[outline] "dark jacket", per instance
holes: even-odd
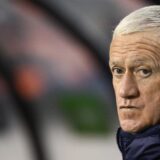
[[[160,160],[160,125],[159,125],[152,127],[140,133],[134,134],[127,133],[123,131],[119,127],[117,134],[117,142],[120,150],[122,154],[123,160]]]

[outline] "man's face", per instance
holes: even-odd
[[[156,34],[152,32],[146,33],[136,33],[117,37],[112,41],[110,51],[110,66],[113,76],[113,84],[115,92],[116,97],[117,109],[121,128],[127,132],[133,133],[138,132],[150,126],[160,123],[160,37],[156,36]]]

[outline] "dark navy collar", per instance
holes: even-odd
[[[139,138],[143,138],[156,135],[160,135],[160,125],[155,125],[157,126],[153,126],[144,130],[140,132],[135,134],[130,134],[132,133],[125,132],[120,128],[118,129],[117,134],[117,143],[119,148],[122,153],[123,158],[124,157],[126,150],[127,147],[131,144],[134,139]]]

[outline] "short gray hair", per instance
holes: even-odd
[[[141,8],[131,13],[123,19],[122,20],[117,26],[114,31],[113,36],[113,38],[119,35],[124,35],[133,33],[138,32],[144,32],[144,31],[156,29],[157,30],[160,32],[160,6],[158,5],[152,5],[154,6],[149,6]]]

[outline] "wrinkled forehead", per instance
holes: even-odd
[[[125,35],[121,35],[114,38],[111,43],[110,48],[110,56],[113,56],[115,53],[124,54],[132,52],[141,52],[142,50],[142,53],[149,52],[157,54],[160,54],[160,33],[158,34],[152,31],[153,32],[146,32],[136,33]]]
[[[111,43],[110,49],[109,62],[110,66],[114,65],[114,64],[118,65],[129,64],[139,65],[140,64],[148,64],[153,66],[151,67],[158,67],[159,69],[160,63],[160,36],[159,36],[153,32],[145,32],[141,33],[137,33],[126,35],[120,36],[113,39]]]

